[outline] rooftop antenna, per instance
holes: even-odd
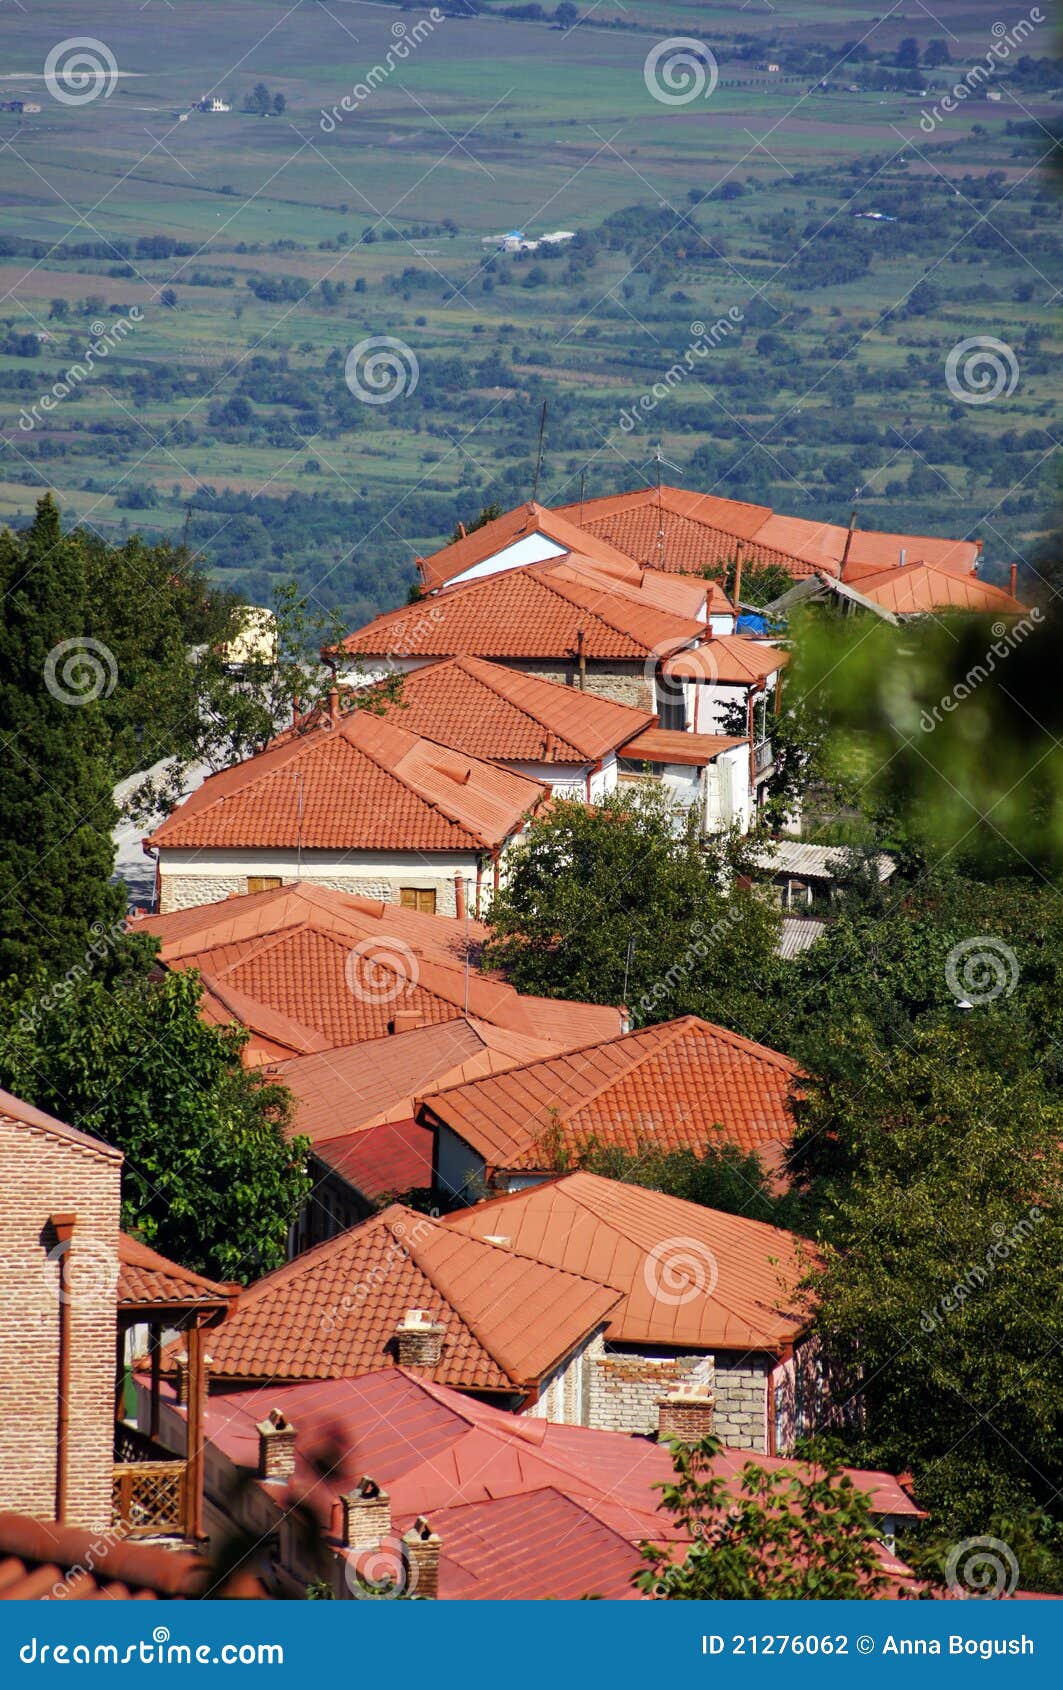
[[[655,450],[656,483],[659,525],[658,530],[658,550],[661,570],[666,569],[666,537],[664,521],[662,494],[662,466],[667,467],[677,474],[682,474],[675,465],[664,459],[659,442]]]
[[[851,547],[857,514],[857,510],[852,508],[848,529],[839,571],[839,579],[844,579],[846,565]]]
[[[536,502],[537,498],[542,467],[544,435],[547,415],[547,403],[545,399],[542,406],[539,429],[537,458],[532,497],[532,503]]]
[[[623,1004],[627,1005],[629,975],[634,954],[635,938],[631,934],[627,942],[622,1000]]]

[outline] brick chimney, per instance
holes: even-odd
[[[340,1499],[343,1513],[342,1526],[342,1540],[344,1547],[360,1550],[378,1548],[391,1535],[391,1508],[389,1495],[370,1477],[362,1476],[351,1491],[342,1495]]]
[[[408,1567],[407,1595],[423,1599],[437,1599],[439,1594],[439,1574],[441,1550],[441,1540],[423,1516],[419,1516],[413,1525],[403,1536],[403,1547]]]
[[[703,1389],[680,1392],[658,1398],[658,1440],[674,1439],[686,1444],[694,1444],[713,1432],[715,1399],[711,1392]]]
[[[431,1369],[439,1363],[441,1356],[444,1328],[441,1324],[432,1321],[428,1312],[422,1309],[410,1309],[396,1330],[399,1364],[404,1367]]]
[[[258,1476],[267,1480],[287,1479],[291,1477],[295,1470],[296,1430],[279,1409],[273,1408],[265,1420],[256,1426],[259,1440]]]

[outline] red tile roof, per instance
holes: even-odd
[[[417,734],[428,734],[472,756],[509,762],[586,764],[617,748],[656,719],[653,715],[566,685],[546,681],[476,657],[460,657],[424,667],[404,677],[400,698],[386,710],[389,719]]]
[[[700,734],[654,728],[640,734],[626,744],[619,753],[626,759],[701,767],[712,761],[723,752],[739,746],[748,746],[748,739],[716,734]]]
[[[938,566],[917,563],[890,570],[867,569],[846,570],[845,581],[856,585],[863,596],[897,615],[912,615],[955,610],[1012,616],[1024,615],[1026,607],[1006,591],[973,575],[961,575]]]
[[[740,542],[745,563],[778,564],[798,579],[822,568],[836,575],[845,556],[848,564],[870,563],[880,568],[897,565],[902,549],[909,560],[929,563],[962,575],[973,572],[979,552],[975,542],[853,529],[851,536],[847,526],[775,514],[770,508],[669,487],[638,490],[559,508],[557,513],[635,560],[671,572],[697,574],[733,561]]]
[[[562,1042],[519,1033],[462,1015],[452,1019],[286,1061],[278,1066],[277,1075],[292,1092],[295,1100],[294,1130],[315,1143],[364,1130],[389,1121],[408,1121],[413,1114],[413,1097],[431,1087],[471,1079],[560,1051]]]
[[[686,1347],[700,1350],[785,1351],[807,1324],[808,1313],[797,1287],[814,1260],[813,1247],[786,1230],[580,1171],[451,1214],[445,1223],[466,1236],[504,1238],[514,1252],[593,1279],[621,1291],[622,1299],[612,1311],[606,1337],[615,1342]]]
[[[427,1216],[396,1204],[315,1248],[257,1282],[240,1295],[226,1323],[211,1335],[213,1380],[290,1380],[352,1377],[385,1365],[393,1355],[396,1329],[410,1309],[421,1309],[445,1327],[442,1357],[432,1372],[439,1381],[466,1389],[510,1392],[530,1390],[601,1324],[618,1298],[614,1290],[462,1235]]]
[[[217,1283],[178,1265],[122,1231],[119,1235],[118,1305],[120,1310],[129,1311],[139,1308],[203,1309],[224,1312],[239,1289],[237,1285]]]
[[[502,1074],[424,1095],[422,1120],[445,1124],[493,1170],[554,1170],[559,1150],[577,1158],[590,1141],[634,1152],[647,1140],[662,1150],[691,1149],[699,1153],[710,1139],[727,1140],[773,1164],[780,1160],[794,1130],[789,1094],[801,1071],[788,1057],[692,1015],[509,1070]]]
[[[293,737],[209,778],[154,831],[144,844],[164,848],[287,848],[427,852],[498,848],[520,828],[523,817],[541,802],[545,789],[536,782],[436,743],[365,711],[352,711],[333,725],[315,727],[304,736]]]
[[[714,684],[747,686],[761,683],[770,675],[782,669],[790,660],[787,652],[764,642],[737,635],[715,636],[696,648],[682,651],[666,658],[662,666],[662,673],[673,679],[690,679]]]
[[[450,588],[429,600],[385,614],[345,638],[341,648],[351,656],[432,658],[468,655],[496,659],[574,660],[581,637],[588,660],[643,662],[649,654],[682,647],[704,634],[704,623],[660,608],[620,582],[604,584],[562,561],[526,566]]]
[[[417,564],[425,585],[430,590],[437,589],[477,564],[491,558],[498,552],[537,533],[543,535],[566,551],[587,548],[588,537],[573,523],[560,514],[531,501],[512,510],[426,558],[417,558]],[[630,560],[605,542],[593,547],[593,553],[602,568],[612,568],[626,573]]]
[[[198,970],[208,991],[204,1011],[211,1021],[237,1020],[253,1029],[259,1060],[303,1053],[311,1031],[328,1047],[384,1037],[397,1012],[414,1011],[427,1022],[451,1021],[468,1010],[479,1021],[559,1044],[609,1036],[620,1027],[619,1011],[602,1006],[523,996],[497,977],[480,972],[475,958],[487,930],[473,921],[467,927],[474,958],[465,970],[466,923],[302,883],[135,921],[134,927],[161,940],[160,962],[171,968]]]
[[[313,1150],[316,1158],[339,1176],[372,1205],[384,1199],[397,1198],[416,1189],[430,1189],[433,1179],[434,1134],[411,1118],[379,1123],[364,1130],[345,1133],[316,1144]]]
[[[275,1405],[297,1429],[296,1484],[328,1516],[361,1474],[368,1474],[390,1494],[393,1532],[401,1533],[422,1515],[441,1538],[440,1595],[443,1599],[571,1598],[575,1595],[619,1596],[622,1592],[617,1538],[628,1545],[632,1574],[641,1564],[636,1546],[645,1541],[685,1543],[679,1527],[660,1507],[660,1485],[675,1476],[669,1451],[647,1440],[508,1414],[398,1368],[349,1379],[246,1390],[210,1398],[206,1406],[206,1438],[232,1462],[255,1471],[258,1458],[257,1425]],[[919,1518],[919,1511],[892,1474],[847,1470],[879,1516]],[[734,1450],[721,1453],[714,1470],[736,1485],[750,1452]],[[758,1455],[757,1464],[771,1471],[793,1471],[799,1463]],[[553,1497],[563,1497],[570,1507],[565,1521]],[[331,1452],[324,1476],[318,1451]],[[885,1565],[905,1571],[883,1552]]]
[[[204,1556],[153,1545],[114,1541],[111,1533],[61,1525],[14,1513],[0,1513],[0,1600],[136,1600],[160,1598],[199,1600],[209,1596],[261,1600],[266,1594],[258,1578],[248,1573],[237,1573],[220,1583]]]

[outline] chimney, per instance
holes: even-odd
[[[907,557],[906,548],[901,547],[899,555],[899,565],[902,569],[906,565]]]
[[[391,1508],[389,1495],[370,1477],[362,1476],[350,1492],[341,1495],[342,1515],[342,1542],[344,1547],[359,1550],[378,1548],[391,1535]]]
[[[441,1550],[441,1540],[423,1516],[419,1516],[413,1525],[403,1536],[403,1546],[408,1569],[407,1595],[421,1599],[437,1599],[439,1594],[439,1570]]]
[[[328,713],[330,724],[333,728],[339,723],[339,696],[338,689],[332,688],[328,695]]]
[[[444,1330],[442,1325],[431,1320],[428,1311],[421,1309],[410,1309],[396,1330],[399,1366],[429,1369],[440,1363]]]
[[[1012,597],[1016,597],[1017,591],[1017,564],[1013,562],[1010,567],[1009,590]]]
[[[466,529],[464,523],[459,521],[458,526],[460,537],[462,540],[467,537]]]
[[[694,1444],[713,1432],[715,1397],[706,1389],[683,1391],[658,1398],[658,1440],[674,1439],[686,1444]]]
[[[621,1004],[618,1009],[618,1013],[620,1018],[620,1030],[622,1034],[628,1034],[631,1030],[630,1010],[626,1004]]]
[[[414,1030],[424,1025],[424,1018],[422,1013],[418,1010],[409,1009],[396,1011],[389,1021],[388,1025],[389,1031],[392,1035]]]
[[[258,1476],[263,1479],[271,1480],[291,1478],[295,1470],[296,1429],[278,1408],[273,1408],[265,1420],[256,1426],[259,1440]]]

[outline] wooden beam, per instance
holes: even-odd
[[[186,1453],[187,1466],[186,1485],[186,1535],[198,1543],[203,1537],[203,1481],[204,1459],[203,1447],[205,1384],[203,1333],[197,1313],[192,1318],[187,1334],[188,1372],[187,1432]]]

